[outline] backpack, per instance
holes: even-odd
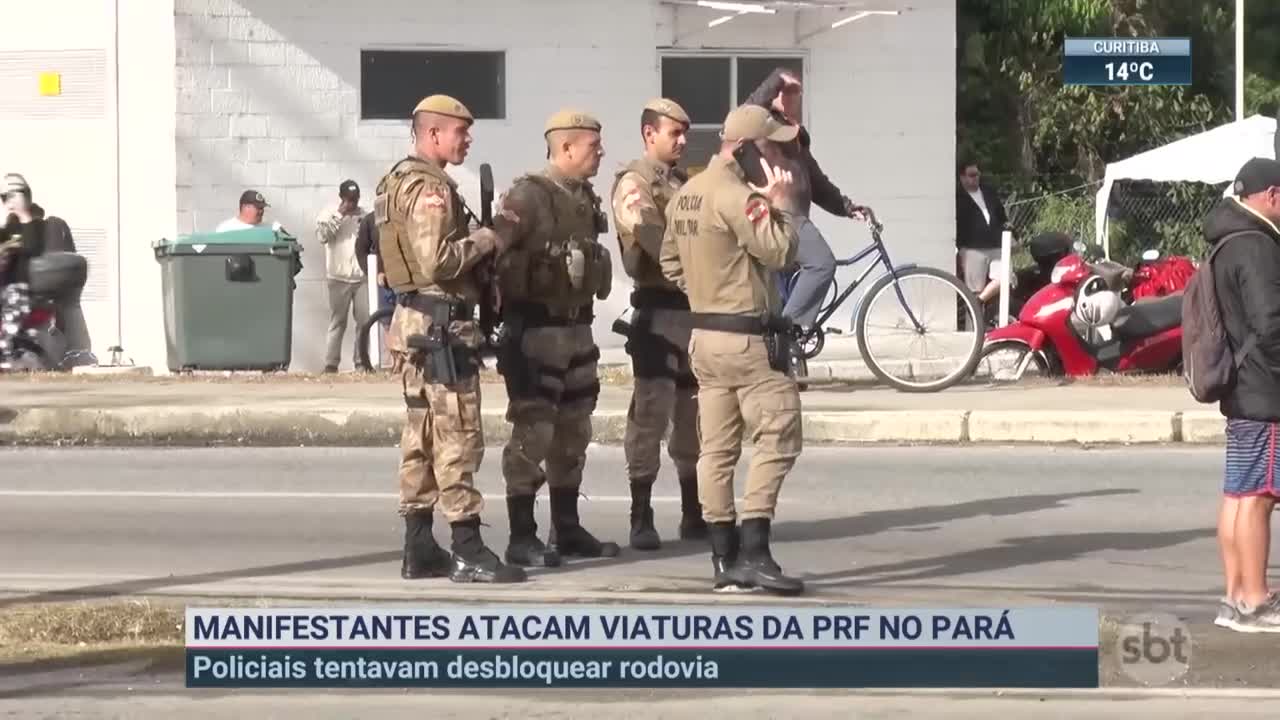
[[[1232,232],[1221,239],[1193,275],[1185,288],[1182,309],[1182,349],[1184,377],[1194,398],[1201,403],[1218,402],[1235,386],[1238,368],[1256,343],[1256,336],[1251,332],[1238,350],[1233,350],[1222,321],[1215,285],[1212,262],[1217,253],[1233,238],[1253,231]]]

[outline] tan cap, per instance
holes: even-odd
[[[459,101],[453,97],[441,94],[427,97],[420,101],[414,109],[414,114],[421,112],[428,112],[461,119],[470,122],[474,122],[474,118],[470,111]]]
[[[664,98],[657,98],[648,102],[644,107],[645,110],[650,110],[689,126],[691,121],[684,109],[677,103],[671,100]]]
[[[767,109],[756,105],[745,105],[732,110],[725,119],[722,138],[726,141],[767,139],[778,142],[787,142],[795,139],[799,131],[798,126],[785,125],[777,121]]]
[[[576,129],[600,132],[602,128],[601,124],[596,118],[589,114],[575,109],[563,109],[550,116],[547,121],[544,132],[544,136],[554,131],[561,130],[572,130]]]

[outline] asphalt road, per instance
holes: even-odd
[[[1108,615],[1171,611],[1188,621],[1197,647],[1191,671],[1178,686],[1275,688],[1280,680],[1280,640],[1275,636],[1243,636],[1209,626],[1221,590],[1213,527],[1221,467],[1220,449],[1174,449],[922,448],[808,448],[783,490],[774,534],[775,555],[787,570],[804,576],[812,593],[798,602],[833,602],[890,607],[997,607],[1070,603],[1101,607]],[[0,451],[0,606],[80,597],[132,596],[237,597],[398,601],[476,600],[477,586],[456,586],[445,580],[406,582],[397,576],[402,526],[395,514],[395,450],[373,449],[25,449]],[[537,571],[528,585],[484,589],[484,599],[515,601],[771,602],[767,595],[723,596],[708,592],[710,562],[705,547],[672,540],[660,551]],[[588,462],[582,517],[597,535],[625,542],[628,501],[620,449],[594,446]],[[64,693],[68,688],[147,686],[156,692],[181,688],[181,675],[88,678],[84,672],[28,668],[20,687],[0,679],[0,694]],[[489,451],[478,481],[489,500],[485,533],[499,552],[506,542],[506,524],[496,448]],[[664,467],[656,498],[659,529],[672,537],[678,518],[678,495],[671,469]],[[488,713],[502,717],[501,697],[491,697]],[[545,500],[538,507],[543,533],[547,528]]]
[[[1163,609],[1193,614],[1211,613],[1220,586],[1213,528],[1220,459],[1218,451],[1163,449],[1087,451],[1038,448],[810,448],[784,486],[774,530],[775,554],[787,570],[804,575],[816,598],[867,603],[1089,603],[1119,610]],[[200,450],[130,449],[25,449],[0,452],[0,594],[15,596],[57,590],[85,595],[274,592],[302,596],[406,599],[460,591],[446,581],[404,582],[397,576],[402,525],[395,513],[395,449],[235,449]],[[710,565],[705,546],[672,540],[657,554],[626,552],[617,559],[585,562],[538,573],[534,582],[502,591],[520,597],[621,597],[676,592],[707,596]],[[621,450],[600,447],[591,449],[581,504],[585,524],[600,536],[626,542],[628,502]],[[501,550],[507,532],[496,448],[489,450],[478,481],[488,500],[485,535]],[[678,494],[673,474],[666,467],[655,494],[659,530],[671,538],[678,520]],[[537,508],[543,533],[548,527],[545,498]],[[441,520],[436,537],[447,537]]]

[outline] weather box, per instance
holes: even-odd
[[[1153,38],[1066,38],[1063,51],[1063,82],[1067,85],[1106,86],[1144,85],[1190,85],[1192,76],[1191,39],[1187,37]]]

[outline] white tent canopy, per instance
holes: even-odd
[[[1170,182],[1187,181],[1215,184],[1232,181],[1243,164],[1252,157],[1275,158],[1276,118],[1254,115],[1239,121],[1232,122],[1107,165],[1103,182],[1096,196],[1095,215],[1096,236],[1109,257],[1109,244],[1106,232],[1107,207],[1114,181],[1128,179]]]

